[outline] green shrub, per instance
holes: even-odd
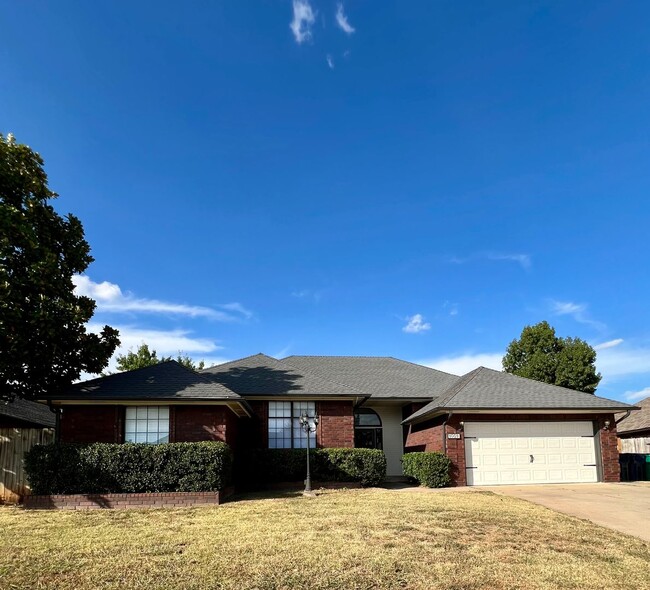
[[[364,486],[378,485],[386,476],[386,459],[383,451],[374,449],[348,448],[323,448],[310,450],[310,463],[312,480],[321,482],[332,481],[358,482]],[[236,477],[238,484],[249,487],[259,487],[269,483],[302,481],[306,474],[306,449],[256,449],[247,451],[238,452],[236,460]]]
[[[451,466],[451,460],[445,455],[438,452],[411,452],[403,455],[402,460],[403,471],[404,475],[412,478],[422,485],[428,487],[437,488],[450,486],[451,482],[450,472]]]
[[[229,445],[219,442],[197,442],[193,443],[171,443],[155,445],[128,443],[123,444],[99,443],[85,445],[60,443],[34,446],[25,456],[25,469],[33,494],[116,493],[215,491],[222,489],[231,483],[232,455]]]

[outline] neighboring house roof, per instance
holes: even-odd
[[[373,399],[382,398],[430,399],[440,395],[460,379],[459,377],[448,373],[390,357],[324,356],[289,356],[282,361],[298,369],[313,373],[353,387]]]
[[[479,367],[463,376],[442,395],[408,417],[406,423],[420,421],[433,414],[459,410],[561,410],[592,411],[616,411],[632,409],[630,405],[590,394],[548,384],[483,367]]]
[[[55,415],[47,405],[40,403],[16,398],[12,401],[7,403],[0,402],[0,417],[4,416],[16,420],[40,427],[55,427]]]
[[[632,412],[627,418],[624,414],[617,415],[617,418],[624,418],[617,425],[617,433],[623,434],[640,431],[650,430],[650,397],[648,397],[635,404],[642,409],[639,411]]]
[[[261,353],[212,367],[202,370],[203,374],[243,396],[252,395],[289,396],[332,396],[363,397],[364,393],[354,388],[298,368]]]
[[[224,400],[241,400],[239,395],[203,375],[184,367],[175,361],[171,360],[147,367],[106,376],[74,384],[64,394],[50,397],[53,400],[78,400],[82,399],[101,400],[203,400],[209,401]]]

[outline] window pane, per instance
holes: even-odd
[[[127,407],[125,414],[125,441],[129,442],[133,442],[154,444],[169,441],[169,408],[166,406],[141,406],[139,407]]]

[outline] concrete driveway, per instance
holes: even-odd
[[[474,488],[478,490],[486,490],[530,501],[569,515],[589,520],[597,524],[650,541],[650,482],[632,482],[630,483],[560,484],[515,486],[497,486]]]

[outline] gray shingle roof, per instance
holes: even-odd
[[[282,361],[300,370],[304,370],[350,386],[375,399],[380,398],[429,399],[440,395],[458,380],[457,376],[419,365],[390,357],[320,356],[289,356]]]
[[[617,432],[621,434],[644,430],[650,430],[650,396],[635,404],[642,409],[632,412],[628,417],[623,419],[617,426]],[[621,418],[626,414],[617,415],[617,419]]]
[[[465,375],[444,394],[407,418],[406,422],[412,422],[434,413],[455,410],[538,410],[617,411],[631,409],[630,405],[620,402],[577,391],[548,384],[483,367],[479,367]]]
[[[249,357],[204,369],[202,373],[241,395],[255,395],[332,396],[363,397],[363,393],[350,386],[341,384],[335,379],[331,380],[260,353]]]
[[[7,404],[0,401],[0,416],[4,416],[37,426],[50,428],[55,426],[55,414],[51,411],[47,405],[41,403],[19,399],[17,398]]]
[[[172,360],[148,367],[110,375],[72,385],[66,393],[50,398],[54,400],[73,400],[80,399],[103,400],[219,400],[241,400],[240,396],[223,386],[202,375],[184,367],[177,362]]]

